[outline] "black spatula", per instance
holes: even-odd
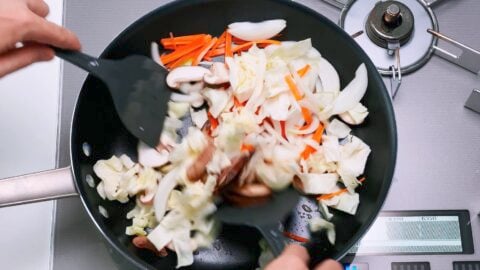
[[[171,92],[165,82],[168,71],[147,57],[139,55],[132,55],[120,60],[115,60],[99,59],[80,52],[70,51],[54,48],[56,55],[61,58],[87,71],[102,80],[106,85],[110,92],[117,112],[124,126],[136,137],[150,146],[155,148],[158,144],[167,110],[167,102],[169,101]]]
[[[286,242],[282,232],[280,229],[280,222],[293,210],[299,199],[299,195],[298,192],[291,188],[289,188],[280,192],[275,192],[270,200],[264,204],[247,207],[237,207],[227,204],[221,204],[215,213],[215,217],[219,220],[228,224],[245,225],[257,228],[261,233],[269,245],[274,255],[277,256],[282,252]]]

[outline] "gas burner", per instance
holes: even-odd
[[[437,19],[432,9],[436,4],[444,0],[328,0],[322,0],[342,10],[341,11],[339,24],[346,32],[351,34],[368,55],[376,66],[380,74],[391,77],[390,95],[394,98],[401,84],[403,74],[407,74],[417,70],[425,64],[434,53],[439,56],[480,76],[480,52],[440,33]],[[437,46],[439,40],[450,44],[460,50],[461,54],[455,54]],[[478,89],[471,94],[478,100]],[[465,106],[470,107],[471,100]]]
[[[393,1],[385,1],[358,0],[351,1],[343,8],[340,19],[340,26],[348,33],[355,33],[362,30],[368,35],[361,35],[356,38],[357,43],[361,46],[370,57],[382,75],[392,75],[397,68],[403,75],[412,72],[424,65],[434,52],[433,46],[436,42],[436,38],[427,33],[427,29],[433,29],[438,32],[438,25],[437,20],[432,10],[422,1],[415,0]],[[396,56],[395,50],[401,47],[401,60]]]

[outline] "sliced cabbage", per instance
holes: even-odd
[[[308,53],[312,47],[311,39],[306,39],[301,41],[295,42],[283,42],[278,46],[270,46],[265,50],[269,59],[273,58],[278,57],[284,61],[289,62],[293,60],[304,56],[308,54]]]
[[[290,97],[290,93],[285,92],[278,95],[272,98],[267,99],[262,108],[266,116],[270,117],[275,120],[280,121],[285,121],[288,117],[290,113],[289,110],[292,104]]]
[[[317,216],[318,217],[314,217],[310,220],[309,225],[310,231],[315,232],[323,230],[326,230],[328,239],[331,244],[335,244],[335,240],[336,236],[334,224],[330,222],[329,222],[322,218]]]
[[[341,211],[347,213],[351,215],[355,215],[359,204],[360,202],[358,193],[354,193],[352,194],[347,192],[345,193],[340,194],[342,195],[338,195],[338,201],[336,204],[330,205],[330,207]]]
[[[333,119],[328,125],[326,129],[327,134],[335,136],[339,138],[344,138],[348,136],[351,132],[351,130],[347,125],[340,121],[336,119]]]
[[[327,206],[323,201],[324,200],[320,200],[318,204],[319,206],[319,210],[320,212],[326,220],[331,220],[331,219],[333,216],[333,214],[331,214]]]
[[[143,236],[147,235],[146,228],[153,228],[157,225],[157,221],[154,214],[154,210],[152,206],[143,204],[137,199],[135,208],[127,213],[127,219],[132,219],[132,225],[127,227],[125,233],[128,235],[134,235]]]
[[[128,185],[129,187],[130,182],[136,178],[135,171],[139,167],[134,167],[128,170],[123,164],[121,160],[115,156],[113,156],[107,160],[100,160],[96,162],[93,168],[94,172],[101,180],[97,186],[97,191],[103,199],[114,200],[124,203],[128,202],[129,198]]]
[[[338,163],[338,169],[339,171],[351,173],[355,178],[363,174],[368,157],[371,151],[370,147],[360,139],[357,137],[352,135],[348,142],[340,147],[341,157]]]
[[[195,125],[197,127],[201,129],[205,124],[208,120],[208,117],[207,113],[205,109],[200,109],[202,110],[194,111],[191,107],[190,109],[190,115],[192,119],[192,121]]]
[[[330,193],[334,191],[339,178],[338,174],[332,173],[323,174],[311,173],[306,173],[304,174],[300,174],[299,176],[302,182],[303,186],[303,191],[307,194],[326,194]]]
[[[331,135],[324,135],[322,138],[322,144],[324,152],[326,162],[328,162],[339,161],[341,157],[340,146],[339,142],[338,137]]]
[[[179,119],[186,115],[186,114],[189,110],[190,106],[190,104],[186,102],[175,102],[169,101],[168,104],[168,115],[171,117]]]
[[[209,111],[211,115],[215,118],[218,118],[220,115],[224,110],[228,103],[231,98],[230,93],[229,91],[219,90],[208,88],[207,88],[203,90],[203,95],[207,101],[209,105]]]
[[[228,32],[234,36],[247,41],[253,41],[260,40],[269,39],[275,36],[281,32],[286,26],[286,21],[282,19],[276,19],[274,20],[268,20],[260,22],[239,22],[233,23],[228,26]]]
[[[356,103],[358,104],[352,109],[339,115],[340,118],[347,123],[353,125],[358,125],[364,122],[365,118],[367,117],[369,113],[367,108],[360,103]]]
[[[219,175],[224,168],[226,168],[231,165],[231,162],[229,158],[223,151],[217,150],[216,150],[213,155],[213,156],[211,160],[207,165],[207,172],[210,174],[215,174]]]

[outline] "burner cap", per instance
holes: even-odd
[[[434,52],[433,45],[437,43],[437,38],[428,33],[426,29],[438,29],[438,23],[432,9],[428,6],[424,0],[349,0],[342,11],[339,24],[346,32],[351,34],[358,33],[367,33],[355,36],[356,41],[368,55],[382,75],[392,75],[391,67],[397,65],[395,54],[391,54],[393,45],[389,49],[389,44],[394,45],[400,44],[400,69],[403,74],[407,74],[416,70],[425,64]]]
[[[410,39],[414,26],[414,18],[411,10],[407,6],[400,2],[396,1],[387,1],[383,2],[379,2],[376,4],[368,17],[365,28],[368,36],[374,43],[381,47],[388,48],[388,43],[394,43],[399,42],[402,46]]]

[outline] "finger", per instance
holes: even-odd
[[[281,256],[293,256],[297,257],[303,262],[306,264],[307,264],[310,259],[307,249],[305,247],[295,244],[291,244],[287,246],[282,253]]]
[[[80,50],[81,46],[79,41],[75,34],[69,30],[46,20],[42,18],[35,16],[29,24],[28,29],[24,35],[23,41],[33,41],[39,43],[53,46],[63,48],[63,49]]]
[[[21,48],[15,49],[0,56],[0,78],[7,74],[29,65],[35,62],[51,60],[54,56],[54,53],[52,49],[46,46],[35,44],[29,44]]]
[[[29,9],[36,14],[41,17],[46,17],[49,13],[49,6],[42,0],[27,0],[26,2]]]
[[[323,261],[323,262],[315,267],[315,270],[342,270],[344,269],[342,265],[336,261],[331,259],[330,259]]]

